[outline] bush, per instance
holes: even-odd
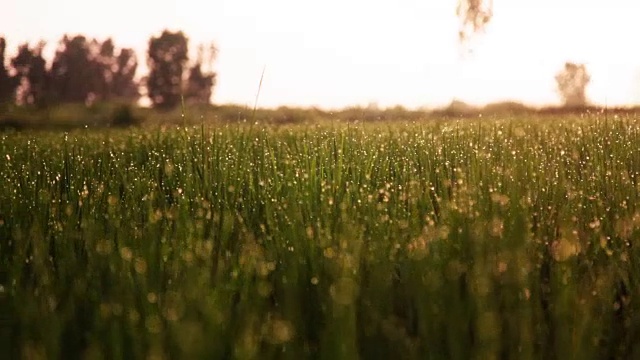
[[[133,115],[133,111],[130,105],[119,105],[113,112],[111,118],[111,126],[116,127],[124,127],[139,126],[141,123],[141,119]]]
[[[25,122],[15,117],[7,117],[5,118],[1,118],[0,121],[0,132],[9,131],[9,132],[14,131],[19,131],[25,129]]]

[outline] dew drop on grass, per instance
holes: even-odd
[[[260,281],[257,285],[257,291],[260,296],[264,298],[267,298],[272,292],[273,288],[271,284],[269,282],[265,281]]]
[[[161,332],[162,327],[162,323],[161,320],[158,315],[151,315],[146,319],[145,324],[146,327],[149,332],[153,334],[157,334]]]
[[[352,279],[348,277],[342,277],[332,284],[330,288],[330,294],[333,300],[337,303],[341,305],[350,305],[355,299],[357,295],[357,286],[356,282]]]
[[[292,325],[289,321],[281,320],[275,320],[272,326],[273,331],[272,334],[273,334],[272,341],[278,344],[284,343],[289,341],[293,338],[295,333]]]
[[[147,269],[147,264],[143,257],[137,257],[134,263],[134,268],[137,273],[142,275],[146,273]]]
[[[120,254],[123,260],[128,261],[132,260],[133,254],[130,248],[126,247],[124,247],[120,249]]]
[[[330,246],[323,251],[323,255],[327,258],[330,259],[334,257],[335,255],[335,251]]]
[[[147,301],[152,304],[153,304],[157,302],[157,295],[153,292],[149,292],[147,295]]]

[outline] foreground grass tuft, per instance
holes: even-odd
[[[533,120],[519,119],[414,124],[265,127],[240,125],[181,129],[0,135],[0,325],[2,352],[10,357],[65,359],[197,358],[442,359],[497,358],[640,358],[639,250],[640,226],[640,124],[635,118],[592,118]]]

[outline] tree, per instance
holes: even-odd
[[[65,35],[61,41],[54,57],[50,73],[51,75],[51,88],[56,101],[66,103],[85,103],[90,101],[95,98],[104,84],[99,63],[95,61],[95,55],[98,51],[99,45],[97,41],[88,41],[84,36],[80,35],[72,37]]]
[[[152,37],[149,42],[148,55],[148,64],[150,71],[147,80],[147,84],[148,95],[154,107],[163,108],[172,108],[176,106],[181,102],[182,82],[184,67],[188,59],[188,39],[181,31],[177,32],[171,32],[165,29],[159,37]]]
[[[116,48],[111,38],[101,42],[96,39],[88,39],[81,35],[70,37],[66,34],[61,41],[53,62],[51,70],[51,87],[57,101],[68,103],[91,103],[97,101],[125,100],[129,102],[135,102],[139,97],[138,85],[135,80],[137,65],[135,54],[132,49],[120,49],[117,56]]]
[[[217,50],[214,45],[210,45],[208,50],[207,69],[203,72],[205,50],[204,46],[200,45],[198,51],[198,55],[196,63],[190,68],[185,91],[185,99],[187,103],[205,104],[209,104],[212,93],[212,88],[215,84],[216,78],[216,73],[212,71],[212,66]]]
[[[99,49],[97,54],[92,54],[92,56],[96,72],[95,88],[93,89],[95,100],[109,100],[112,96],[112,91],[113,73],[115,70],[115,47],[113,41],[109,38],[98,45]],[[94,42],[98,43],[96,39]]]
[[[557,85],[557,89],[564,102],[565,107],[582,107],[587,105],[586,88],[590,81],[590,76],[584,64],[578,64],[567,62],[564,67],[564,69],[557,74],[555,78]]]
[[[12,76],[9,71],[5,65],[5,58],[6,42],[4,38],[0,37],[0,105],[13,102],[15,97],[15,93],[19,83],[17,76]]]
[[[118,56],[115,58],[115,62],[112,67],[110,93],[112,98],[121,100],[125,100],[128,102],[136,102],[140,96],[139,86],[135,79],[135,76],[138,64],[134,51],[128,48],[120,49]]]
[[[463,46],[468,42],[473,35],[483,32],[493,17],[493,0],[458,0],[458,4],[456,12],[460,22],[459,27],[459,41]]]
[[[16,72],[15,78],[18,84],[16,99],[18,103],[41,106],[45,105],[48,100],[49,75],[46,66],[46,60],[42,57],[42,52],[46,43],[41,41],[35,48],[31,48],[26,43],[20,46],[18,50],[18,54],[11,60],[11,64]]]
[[[99,54],[94,55],[94,60],[99,73],[96,77],[98,87],[94,89],[96,99],[106,101],[117,100],[132,103],[137,101],[140,96],[138,85],[135,78],[138,63],[134,51],[128,48],[120,49],[117,55],[113,41],[107,38],[100,46]]]

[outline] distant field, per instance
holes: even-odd
[[[274,127],[236,125],[167,129],[0,133],[0,352],[12,359],[166,359],[304,359],[567,359],[640,358],[640,122],[636,117],[592,115],[528,120],[524,118],[397,123],[280,126]]]

